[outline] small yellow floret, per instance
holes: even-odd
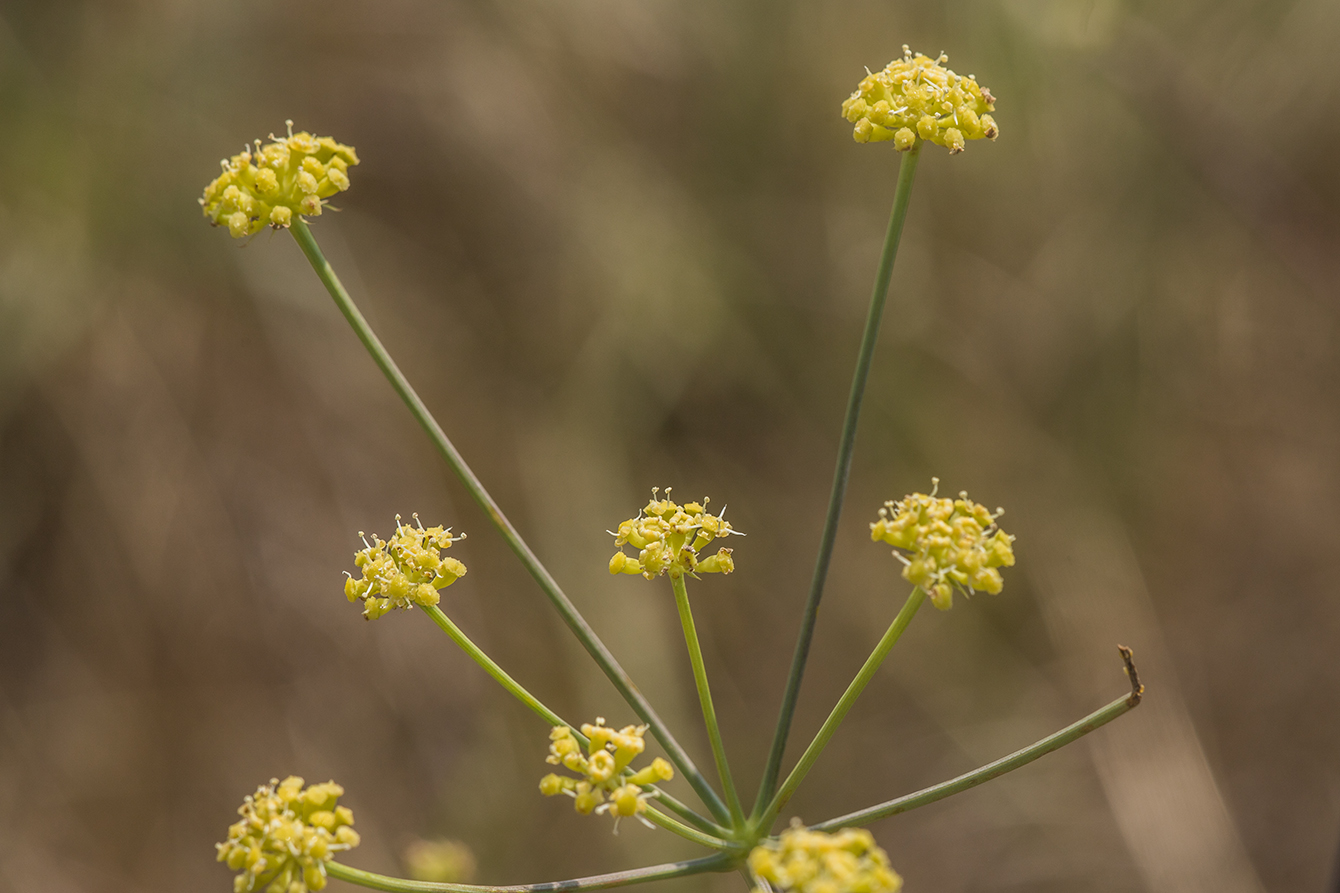
[[[466,567],[457,559],[440,554],[465,536],[452,537],[450,529],[436,526],[425,529],[415,516],[416,526],[404,525],[397,515],[397,530],[388,543],[373,535],[371,545],[364,539],[365,549],[355,553],[355,563],[362,573],[361,579],[348,576],[345,583],[345,595],[350,602],[362,599],[364,618],[375,619],[394,609],[405,609],[415,605],[430,607],[440,602],[439,590],[450,585],[466,573]]]
[[[886,853],[876,845],[871,834],[863,829],[844,829],[833,834],[809,830],[794,821],[791,829],[781,834],[779,840],[760,844],[751,851],[747,860],[750,871],[760,883],[753,893],[898,893],[902,886],[902,879],[890,866]]]
[[[227,841],[216,845],[218,859],[239,873],[234,882],[235,893],[264,889],[278,893],[303,893],[322,890],[326,885],[325,860],[359,845],[359,835],[352,829],[353,815],[349,808],[335,805],[344,788],[332,781],[303,788],[304,780],[291,775],[282,782],[275,778],[246,798],[238,811],[242,818],[230,827]]]
[[[292,122],[288,122],[291,134],[284,139],[271,135],[271,144],[263,146],[260,140],[222,163],[223,172],[207,186],[200,200],[204,215],[214,225],[226,225],[235,239],[253,234],[266,227],[285,228],[291,224],[293,213],[319,217],[325,199],[349,188],[348,167],[359,163],[355,150],[328,137],[316,137],[307,132],[291,133]]]
[[[734,568],[731,548],[720,547],[715,554],[703,556],[703,550],[716,538],[742,534],[724,520],[724,510],[718,515],[709,514],[704,507],[709,500],[678,505],[669,498],[671,490],[667,487],[665,498],[656,498],[660,488],[653,488],[652,498],[637,517],[621,522],[617,531],[609,531],[620,549],[610,558],[609,567],[610,574],[642,574],[647,580],[668,572],[672,577],[702,573],[732,573]],[[626,543],[641,551],[634,559],[621,550]]]
[[[962,77],[945,67],[948,57],[942,53],[937,59],[914,53],[904,44],[902,58],[891,62],[879,72],[867,74],[856,90],[842,105],[842,115],[854,125],[854,139],[861,143],[893,140],[896,150],[907,151],[917,144],[918,138],[946,147],[953,154],[963,151],[966,140],[996,139],[999,129],[989,112],[994,110],[994,98],[988,89],[977,84],[974,76]]]
[[[930,495],[914,493],[897,502],[887,502],[871,527],[872,540],[885,542],[911,554],[893,553],[904,563],[903,578],[927,592],[936,607],[945,611],[951,606],[954,588],[968,594],[975,589],[998,595],[1004,584],[998,568],[1012,566],[1015,560],[1012,548],[1013,537],[998,528],[996,521],[1004,510],[992,512],[968,499],[965,491],[957,499],[935,498],[939,479],[933,478],[934,489]]]
[[[597,718],[596,723],[581,725],[581,733],[587,740],[587,753],[583,755],[580,743],[573,730],[566,726],[554,726],[550,734],[550,752],[545,761],[552,765],[560,765],[583,777],[579,779],[550,773],[541,778],[539,788],[545,796],[564,794],[573,797],[575,810],[582,814],[609,813],[616,818],[638,816],[645,810],[648,794],[643,787],[674,778],[674,770],[666,760],[658,757],[648,766],[637,772],[631,772],[630,764],[645,748],[644,735],[648,726],[627,726],[617,730],[604,725],[604,718]]]

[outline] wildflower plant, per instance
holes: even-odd
[[[273,780],[246,799],[217,856],[234,871],[237,892],[302,893],[321,890],[329,876],[391,893],[465,893],[596,889],[708,872],[741,871],[754,893],[897,893],[903,882],[863,825],[950,796],[1018,768],[1100,727],[1137,706],[1143,693],[1128,649],[1119,645],[1131,692],[1042,740],[957,778],[835,818],[773,832],[785,806],[925,600],[948,611],[955,593],[1000,593],[1014,560],[1013,537],[998,526],[1002,510],[991,511],[961,493],[956,500],[918,492],[884,504],[870,525],[872,540],[892,547],[912,592],[794,766],[782,777],[782,765],[842,511],[861,407],[920,151],[926,142],[960,153],[969,140],[997,138],[993,95],[972,76],[962,77],[947,68],[944,54],[933,59],[905,48],[902,57],[867,75],[841,107],[858,143],[892,142],[902,161],[844,418],[828,510],[769,754],[751,806],[739,797],[721,737],[688,594],[688,581],[736,571],[735,551],[724,543],[742,534],[703,500],[675,503],[670,489],[654,489],[646,505],[611,531],[616,549],[607,566],[612,574],[668,579],[681,623],[719,783],[708,779],[489,494],[379,340],[324,257],[305,219],[319,216],[327,199],[350,187],[349,170],[360,161],[352,147],[301,131],[256,142],[228,160],[200,200],[205,217],[240,238],[268,227],[288,230],[371,356],[448,464],[625,702],[637,722],[617,727],[598,720],[575,726],[547,707],[480,649],[441,608],[441,591],[467,572],[464,564],[444,553],[460,539],[447,528],[400,520],[389,539],[365,535],[343,589],[367,619],[414,607],[426,614],[490,676],[533,711],[549,727],[548,772],[538,781],[541,795],[571,797],[576,813],[635,820],[673,832],[711,851],[699,858],[573,880],[499,888],[466,884],[428,866],[415,881],[375,874],[339,862],[358,842],[351,811],[335,802],[344,790],[332,782],[304,788],[302,779]],[[666,783],[683,780],[699,804],[686,803],[666,790]],[[666,755],[642,761],[650,733]]]

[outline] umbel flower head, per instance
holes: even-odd
[[[933,604],[943,611],[951,607],[953,591],[956,587],[968,595],[974,589],[998,595],[1004,584],[998,568],[1012,566],[1015,561],[1011,545],[1014,538],[997,527],[996,520],[1004,511],[998,508],[995,513],[968,499],[966,492],[961,492],[958,499],[936,498],[939,480],[934,477],[932,495],[914,493],[897,502],[888,502],[879,511],[879,519],[870,525],[872,540],[887,542],[895,547],[894,555],[904,564],[903,577],[929,594]],[[909,558],[896,549],[910,552]]]
[[[653,488],[652,498],[636,517],[622,522],[616,531],[609,531],[619,549],[609,563],[610,573],[640,574],[649,579],[668,572],[672,577],[698,573],[731,573],[734,569],[731,549],[723,547],[710,556],[700,557],[703,550],[716,538],[740,533],[724,520],[724,507],[720,514],[712,515],[705,510],[709,499],[680,505],[670,500],[671,487],[665,489],[665,498],[657,499],[658,488]],[[640,550],[636,558],[630,557],[621,550],[626,543]]]
[[[989,90],[978,85],[973,75],[963,77],[943,66],[949,59],[943,52],[937,59],[914,53],[904,44],[902,58],[891,61],[882,71],[867,74],[856,90],[842,105],[842,116],[855,125],[854,140],[862,143],[892,140],[899,151],[909,151],[921,138],[945,147],[953,154],[963,151],[966,140],[997,138],[999,128],[989,112],[994,110],[994,99]]]
[[[359,163],[355,150],[328,137],[318,137],[306,132],[292,133],[292,121],[288,121],[288,137],[281,138],[270,135],[271,143],[263,146],[260,140],[222,163],[223,172],[206,187],[200,202],[204,215],[214,225],[227,225],[232,237],[239,238],[256,233],[268,225],[278,229],[290,226],[294,214],[320,216],[325,199],[349,188],[348,168]]]
[[[763,843],[753,849],[748,858],[749,869],[760,884],[753,893],[896,893],[902,888],[902,879],[890,866],[886,853],[876,845],[871,834],[863,829],[844,829],[832,834],[804,829],[796,819],[791,829],[781,834],[779,841]]]
[[[388,542],[374,535],[371,545],[360,530],[366,548],[355,554],[355,563],[363,573],[360,579],[347,574],[345,593],[349,601],[363,599],[365,619],[376,619],[394,608],[405,609],[413,605],[434,606],[440,601],[439,590],[450,585],[466,573],[466,568],[459,560],[439,554],[465,536],[451,537],[449,528],[436,526],[425,529],[415,513],[416,526],[404,525],[397,514],[397,530]]]
[[[647,795],[640,786],[673,779],[674,771],[668,761],[657,756],[649,766],[635,772],[629,771],[630,763],[645,750],[644,736],[647,726],[627,726],[618,730],[605,726],[603,718],[597,718],[595,725],[583,724],[580,731],[588,740],[587,754],[583,754],[579,740],[567,726],[555,726],[550,733],[550,753],[545,761],[552,765],[560,765],[580,775],[581,779],[549,773],[540,780],[540,790],[546,796],[565,794],[574,798],[574,809],[581,814],[608,812],[616,818],[636,816],[645,810]]]
[[[333,781],[305,787],[303,778],[291,776],[280,782],[275,778],[246,798],[238,811],[242,819],[229,827],[228,840],[216,845],[218,859],[239,873],[234,880],[234,893],[244,893],[263,889],[268,893],[303,893],[322,890],[326,885],[325,861],[359,845],[359,835],[350,827],[354,822],[352,811],[336,802],[345,790]]]

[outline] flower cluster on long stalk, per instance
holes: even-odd
[[[458,559],[440,554],[464,537],[452,537],[450,529],[439,526],[427,528],[402,524],[398,515],[396,531],[388,542],[373,534],[373,541],[355,555],[355,564],[361,572],[360,579],[348,574],[344,589],[348,602],[362,601],[364,618],[375,619],[394,609],[407,609],[415,605],[426,607],[436,606],[440,601],[439,590],[449,586],[466,573],[467,569]]]
[[[785,805],[925,600],[949,609],[954,591],[999,593],[1005,583],[1000,570],[1014,564],[1013,538],[998,527],[999,515],[961,495],[956,500],[918,493],[885,503],[871,527],[872,540],[893,546],[912,591],[829,716],[784,779],[780,772],[843,505],[860,410],[921,146],[928,142],[958,154],[970,140],[996,139],[995,97],[971,75],[963,77],[946,68],[947,57],[917,54],[904,47],[903,56],[863,78],[841,108],[858,142],[892,142],[901,159],[891,215],[843,424],[827,517],[772,744],[752,809],[746,809],[733,780],[713,702],[686,581],[735,571],[735,555],[722,542],[739,532],[703,500],[675,503],[670,489],[656,490],[637,514],[617,525],[609,572],[670,580],[718,779],[708,779],[491,497],[381,343],[326,260],[308,226],[330,197],[349,188],[348,168],[360,162],[354,148],[303,131],[256,142],[228,160],[200,200],[205,218],[240,238],[268,227],[288,230],[372,357],[446,461],[639,721],[617,728],[597,722],[573,726],[540,701],[478,647],[441,607],[442,591],[467,572],[463,563],[443,553],[458,541],[447,527],[397,522],[392,537],[364,539],[343,590],[369,620],[399,609],[423,612],[495,680],[548,725],[548,763],[571,774],[547,773],[538,785],[545,796],[568,795],[577,813],[631,817],[705,846],[709,856],[563,882],[506,888],[510,890],[593,889],[708,872],[742,871],[756,893],[897,893],[903,882],[863,824],[955,794],[1029,762],[1105,724],[1138,704],[1142,693],[1128,649],[1120,649],[1133,690],[1064,730],[961,777],[839,817],[773,834]],[[323,889],[329,876],[393,893],[487,893],[498,889],[461,882],[474,868],[473,858],[458,842],[421,843],[408,859],[417,881],[372,874],[338,861],[359,842],[351,811],[335,802],[344,790],[333,782],[304,788],[301,777],[263,785],[246,799],[217,856],[236,872],[236,893],[304,893]],[[685,782],[701,805],[683,802],[663,787],[672,780]],[[665,752],[640,768],[633,766],[653,741]]]
[[[281,138],[271,135],[267,144],[258,139],[240,153],[222,161],[223,172],[208,185],[199,201],[205,217],[214,225],[226,225],[233,237],[239,238],[259,232],[268,225],[276,229],[289,228],[297,215],[319,216],[328,198],[350,188],[349,167],[359,163],[355,150],[328,137],[316,137],[306,132],[293,133],[290,120],[288,137]]]
[[[907,581],[929,593],[933,604],[942,611],[950,609],[955,588],[967,594],[975,589],[996,595],[1003,589],[1003,580],[998,569],[1014,565],[1013,537],[998,528],[996,521],[1004,510],[992,512],[968,499],[965,491],[957,499],[937,498],[932,494],[914,493],[899,501],[889,501],[879,511],[879,519],[870,525],[872,540],[885,542],[895,547],[894,555],[904,564],[902,575]],[[932,482],[938,488],[938,478]]]
[[[645,812],[649,794],[641,787],[674,778],[673,766],[661,757],[656,757],[650,765],[636,772],[627,772],[632,761],[644,751],[646,726],[626,726],[618,730],[605,726],[603,716],[593,724],[583,724],[580,731],[587,740],[587,754],[582,753],[581,745],[572,729],[566,726],[555,726],[550,733],[550,754],[545,761],[552,765],[560,765],[582,777],[576,778],[549,773],[540,780],[540,790],[545,795],[567,794],[573,798],[575,811],[581,814],[608,813],[616,818],[634,816]]]

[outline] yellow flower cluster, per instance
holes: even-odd
[[[833,834],[805,829],[797,822],[776,841],[762,844],[752,850],[748,858],[749,869],[760,883],[753,893],[896,893],[902,888],[902,879],[890,866],[886,853],[876,845],[871,834],[863,829],[844,829]]]
[[[856,90],[842,105],[842,116],[855,125],[854,139],[860,143],[893,140],[898,151],[910,150],[920,138],[948,148],[952,155],[963,151],[966,140],[998,137],[998,126],[988,112],[994,111],[994,98],[988,89],[979,86],[971,74],[965,79],[942,65],[949,59],[944,53],[934,60],[919,53],[914,55],[905,44],[903,58],[892,61],[882,71],[867,74]]]
[[[327,881],[324,863],[338,853],[359,846],[359,836],[351,826],[354,821],[351,810],[336,803],[345,790],[333,781],[304,788],[303,778],[291,776],[280,782],[275,778],[246,798],[238,811],[242,818],[230,827],[227,841],[217,844],[218,859],[239,873],[234,880],[234,893],[245,893],[263,888],[268,893],[303,893],[323,890]]]
[[[700,559],[700,552],[716,538],[739,533],[724,521],[724,509],[720,515],[710,515],[704,508],[709,499],[680,505],[670,500],[670,487],[665,490],[665,498],[657,499],[658,488],[653,488],[652,498],[637,517],[620,523],[617,532],[609,531],[619,549],[609,563],[609,573],[642,574],[647,580],[667,572],[673,577],[697,573],[731,573],[734,569],[731,548],[719,548],[715,554]],[[641,550],[635,559],[621,550],[625,543]]]
[[[998,568],[1014,565],[1012,545],[1014,538],[998,528],[995,522],[1004,509],[992,513],[983,506],[969,500],[965,491],[955,500],[934,497],[939,478],[934,478],[932,495],[912,494],[897,502],[888,502],[879,511],[879,519],[870,525],[872,540],[884,542],[911,553],[910,559],[896,550],[893,554],[904,563],[903,577],[928,593],[934,605],[943,611],[951,607],[953,589],[957,588],[968,594],[974,589],[997,595],[1004,585]]]
[[[664,758],[656,757],[650,765],[636,772],[628,772],[630,762],[645,750],[644,736],[647,726],[627,726],[618,730],[605,726],[603,718],[597,718],[596,724],[582,724],[580,732],[589,739],[587,755],[583,754],[578,739],[567,726],[555,726],[550,733],[550,754],[545,761],[552,765],[560,765],[584,777],[580,779],[549,773],[540,780],[540,790],[546,797],[564,793],[574,798],[574,809],[581,814],[608,812],[617,818],[637,815],[645,810],[647,795],[640,786],[673,779],[674,769]]]
[[[466,573],[466,567],[456,559],[439,554],[465,536],[451,537],[449,528],[404,525],[397,515],[397,530],[388,543],[375,536],[370,546],[364,537],[365,549],[355,553],[355,563],[362,571],[361,580],[347,575],[345,594],[349,601],[363,599],[365,619],[375,619],[395,608],[405,609],[412,605],[431,606],[440,602],[439,590],[450,585]]]
[[[267,225],[277,228],[289,227],[294,215],[320,216],[325,199],[350,187],[348,168],[359,163],[355,150],[328,137],[316,137],[306,132],[292,133],[292,124],[289,120],[289,136],[280,139],[272,135],[270,144],[262,146],[261,141],[222,162],[223,172],[206,187],[200,202],[204,215],[214,225],[226,225],[234,239],[257,233]]]

